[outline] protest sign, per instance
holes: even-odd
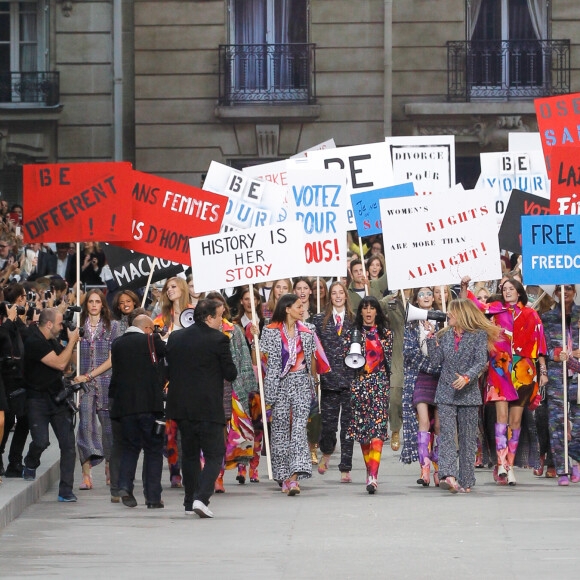
[[[111,241],[125,241],[131,239],[132,202],[129,189],[130,185],[131,164],[122,162],[105,162],[103,163],[83,163],[36,165],[23,165],[23,176],[24,214],[26,219],[23,225],[23,234],[25,243],[68,242],[76,242],[86,240]]]
[[[245,167],[242,172],[252,178],[269,182],[284,190],[282,193],[279,189],[282,200],[278,216],[278,222],[282,222],[286,220],[291,212],[290,207],[290,189],[288,184],[287,173],[286,160],[282,160],[269,163]]]
[[[557,284],[580,284],[580,216],[542,215],[544,216],[522,216],[522,247],[524,283],[528,285]]]
[[[154,257],[150,256],[111,244],[104,244],[103,249],[116,287],[127,289],[137,289],[143,287],[147,284],[148,278],[155,261]],[[176,276],[178,273],[183,272],[183,265],[179,263],[167,260],[159,259],[155,268],[151,281],[154,282],[170,277]]]
[[[309,152],[307,159],[297,159],[288,161],[288,165],[296,164],[300,167],[307,167],[303,164],[308,163],[308,169],[321,169],[342,172],[346,179],[346,192],[347,196],[386,187],[394,184],[391,161],[387,143],[382,142],[345,147],[341,147],[330,150]],[[347,215],[348,219],[348,229],[356,229],[352,207],[349,207]]]
[[[499,245],[501,249],[520,254],[522,252],[521,241],[521,217],[525,215],[546,215],[550,213],[549,206],[549,200],[515,189],[512,192],[499,232]]]
[[[189,241],[191,237],[217,233],[220,229],[228,199],[224,196],[208,192],[195,187],[145,173],[133,171],[130,191],[133,201],[133,239],[129,242],[116,244],[148,255],[182,264],[189,265]]]
[[[569,146],[580,145],[580,93],[575,93],[534,100],[539,130],[541,137],[546,166],[550,179],[554,179],[551,161],[552,148],[556,146]]]
[[[412,181],[417,195],[428,195],[432,193],[449,190],[455,185],[455,147],[454,136],[440,135],[441,136],[387,137],[385,140],[389,147],[392,163],[394,183],[400,183]]]
[[[288,164],[288,178],[291,185],[294,213],[292,217],[302,225],[305,236],[304,249],[307,265],[303,275],[318,276],[345,276],[347,269],[346,255],[347,249],[347,211],[351,204],[346,194],[345,177],[341,172],[321,170],[303,170],[300,166]]]
[[[480,153],[481,173],[475,190],[490,191],[493,197],[493,207],[497,222],[501,225],[513,188],[530,193],[547,200],[550,198],[550,186],[542,152],[538,150],[519,151],[488,153]]]
[[[380,199],[385,199],[395,197],[415,196],[415,188],[413,183],[404,183],[389,187],[351,195],[351,200],[357,229],[359,236],[368,236],[382,233],[382,227],[379,203]]]
[[[497,230],[491,210],[488,196],[450,192],[444,192],[431,195],[388,199],[380,201],[387,274],[390,289],[415,288],[425,286],[444,285],[459,282],[466,274],[477,280],[487,280],[501,277]]]
[[[225,165],[212,161],[203,185],[204,190],[226,195],[229,199],[222,227],[222,231],[245,229],[270,225],[279,221],[281,209],[285,194],[284,189],[273,181],[255,179],[248,174]]]
[[[552,169],[553,167],[552,175],[550,203],[550,213],[558,215],[580,215],[580,146],[553,146],[551,155]]]
[[[192,270],[196,291],[201,292],[290,277],[300,276],[307,269],[304,252],[303,227],[295,222],[259,228],[226,232],[222,232],[216,235],[192,238],[190,244]]]

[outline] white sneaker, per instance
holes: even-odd
[[[199,500],[195,500],[193,503],[193,511],[201,518],[213,518],[214,516],[213,512],[203,502]]]

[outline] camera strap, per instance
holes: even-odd
[[[156,367],[158,363],[158,360],[155,348],[154,341],[154,335],[152,332],[151,334],[147,334],[147,339],[151,360],[152,364]]]

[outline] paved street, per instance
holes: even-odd
[[[134,509],[110,503],[102,466],[96,469],[96,488],[88,492],[77,491],[78,504],[57,504],[55,487],[6,528],[0,538],[0,578],[76,578],[83,580],[98,578],[234,578],[238,579],[329,578],[495,578],[535,578],[576,577],[580,568],[579,532],[580,528],[580,485],[559,489],[553,480],[535,478],[530,470],[518,470],[517,488],[497,488],[489,470],[477,470],[478,484],[471,495],[453,495],[432,487],[425,489],[415,485],[418,468],[402,466],[390,448],[383,453],[378,494],[370,496],[364,491],[362,455],[356,450],[352,484],[339,484],[339,474],[334,468],[323,477],[317,473],[302,486],[303,494],[292,499],[282,495],[275,483],[237,485],[234,472],[226,473],[226,495],[214,496],[211,507],[217,517],[211,521],[183,515],[182,490],[167,489],[164,493],[165,510],[147,510],[142,504]],[[134,495],[142,501],[140,485]]]

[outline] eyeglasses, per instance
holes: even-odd
[[[433,297],[433,292],[429,291],[427,292],[419,292],[418,295],[419,298],[428,297]]]

